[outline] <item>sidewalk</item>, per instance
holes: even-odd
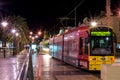
[[[82,76],[80,72],[80,74],[76,73],[77,69],[75,68],[71,68],[71,66],[67,65],[65,65],[65,64],[51,58],[51,56],[50,56],[46,53],[42,53],[38,54],[36,53],[32,55],[33,68],[34,74],[34,80],[100,80],[99,78],[94,76],[90,74],[85,74],[83,75],[82,73]],[[16,80],[17,77],[19,73],[23,62],[25,57],[23,55],[23,58],[19,59],[17,58],[19,57],[14,56],[13,58],[12,54],[10,57],[10,55],[6,55],[6,58],[3,57],[3,54],[0,54],[0,80]],[[115,61],[116,62],[120,62],[120,58],[118,56]]]
[[[120,58],[116,58],[115,61],[115,62],[120,63]]]
[[[15,56],[16,57],[10,56],[6,56],[6,58],[3,58],[1,54],[0,59],[0,80],[16,80],[19,74],[20,70],[22,66],[22,64],[24,60],[25,59],[19,59]]]
[[[37,55],[35,54],[34,53],[33,57],[35,61],[35,56],[37,57],[36,60],[37,61],[33,64],[34,66],[34,75],[35,79],[33,80],[101,80],[97,77],[92,75],[92,74],[86,72],[82,73],[84,72],[80,73],[82,72],[78,69],[76,69],[76,68],[66,64],[58,60],[51,58],[51,56],[47,54],[41,53]]]
[[[30,73],[32,73],[32,67],[31,69],[32,64],[30,64],[32,60],[30,58],[30,54],[25,53],[27,54],[14,55],[13,57],[13,54],[11,54],[7,52],[6,51],[5,58],[4,57],[3,53],[0,53],[0,80],[22,80],[24,79],[22,78],[27,79],[25,78],[30,79],[32,78],[33,80],[33,74]],[[31,71],[29,70],[30,68],[31,70]],[[29,77],[30,76],[32,77]]]

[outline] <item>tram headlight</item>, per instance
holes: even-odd
[[[93,21],[92,20],[91,25],[92,27],[96,27],[97,26],[97,22]]]
[[[96,58],[90,58],[89,60],[91,61],[92,60],[96,60]]]
[[[116,59],[113,57],[109,59],[113,60],[111,61],[114,61]]]

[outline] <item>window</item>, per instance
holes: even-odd
[[[85,38],[85,54],[88,54],[88,38]]]
[[[81,36],[80,38],[80,54],[82,54],[83,50],[82,52],[83,44],[83,40]]]

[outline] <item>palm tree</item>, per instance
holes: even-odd
[[[16,39],[17,43],[16,41],[17,44],[16,45],[18,51],[21,51],[24,47],[22,46],[30,43],[29,34],[30,31],[25,18],[21,17],[22,16],[18,16],[12,15],[14,16],[9,16],[6,18],[9,24],[8,28],[10,28],[5,30],[7,31],[4,33],[3,34],[2,38],[5,38],[7,42],[8,41],[13,42],[14,37],[12,33],[10,33],[10,29],[14,29],[19,33],[19,35]],[[20,47],[21,46],[23,47]]]
[[[100,14],[96,17],[99,19],[106,17],[106,12],[104,11],[100,11]]]

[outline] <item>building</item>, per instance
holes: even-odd
[[[117,42],[120,42],[120,17],[116,16],[111,16],[110,19],[110,27],[112,27],[114,32],[115,32],[115,33],[117,37]],[[98,22],[102,24],[107,25],[107,17],[106,17],[99,19],[99,21]]]

